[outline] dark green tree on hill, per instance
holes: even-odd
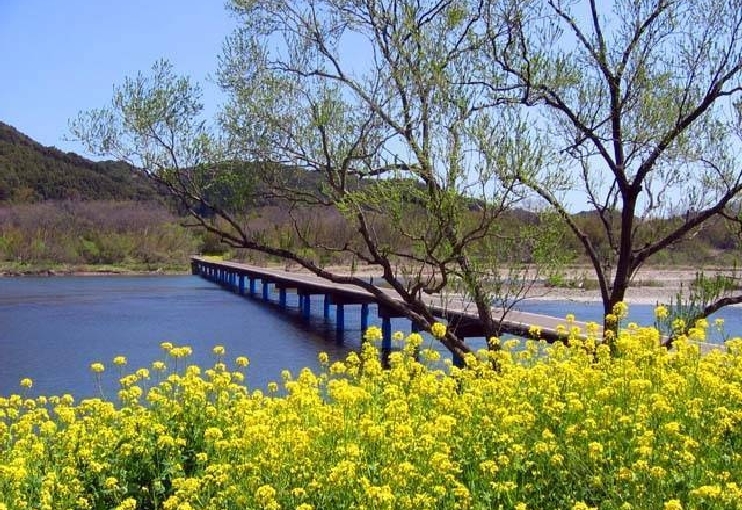
[[[94,162],[72,153],[65,153],[53,147],[45,147],[8,125],[0,122],[0,202],[26,203],[52,199],[95,200],[117,199],[146,200],[158,200],[159,196],[151,181],[128,165],[120,162]]]

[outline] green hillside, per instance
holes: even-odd
[[[99,200],[155,200],[159,198],[152,184],[145,176],[132,171],[127,164],[116,162],[94,162],[73,153],[66,153],[53,147],[46,147],[33,140],[10,125],[0,122],[0,203],[28,203],[54,199]]]

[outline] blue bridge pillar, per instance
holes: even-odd
[[[368,328],[369,310],[369,305],[365,303],[361,305],[361,316],[360,320],[361,324],[361,330],[364,335]]]
[[[286,308],[287,304],[287,291],[285,287],[283,287],[279,289],[279,304],[281,308]]]
[[[387,351],[387,352],[391,350],[391,319],[388,317],[382,317],[382,351]]]
[[[329,320],[330,315],[331,297],[329,294],[325,294],[324,297],[324,305],[323,312],[324,318],[325,320]]]
[[[344,330],[345,321],[344,312],[344,305],[339,303],[336,307],[336,330],[338,335],[342,334]]]
[[[302,317],[306,320],[310,320],[311,310],[311,303],[310,294],[303,294],[301,302],[302,312]]]

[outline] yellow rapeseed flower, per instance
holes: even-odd
[[[117,356],[113,358],[113,364],[119,366],[123,366],[127,364],[127,358],[124,356]]]
[[[165,510],[228,506],[274,510],[336,508],[418,509],[467,509],[484,500],[493,508],[572,508],[588,510],[600,493],[600,505],[623,510],[646,507],[649,496],[658,508],[735,508],[742,497],[742,454],[730,439],[742,419],[742,339],[730,340],[725,348],[704,354],[685,338],[678,339],[671,350],[659,347],[659,330],[637,326],[634,330],[618,329],[614,352],[597,338],[546,345],[531,339],[522,346],[503,336],[503,350],[480,349],[464,356],[462,368],[439,360],[439,350],[405,348],[392,354],[384,371],[379,350],[370,342],[335,363],[321,365],[320,374],[306,368],[295,372],[284,371],[268,391],[253,390],[240,383],[244,371],[232,372],[220,362],[208,370],[192,364],[147,380],[142,369],[121,376],[119,399],[91,398],[78,403],[69,395],[34,400],[18,394],[0,396],[0,440],[4,449],[0,461],[0,499],[7,508],[131,508],[157,505]],[[167,466],[168,489],[158,474],[146,485],[138,477],[154,465]],[[570,473],[585,472],[587,461],[588,473],[563,484]],[[523,478],[523,468],[539,476]]]
[[[133,498],[129,497],[123,501],[116,507],[115,506],[115,510],[136,510],[137,506],[137,501]]]
[[[722,493],[722,489],[721,486],[717,485],[710,486],[706,485],[693,490],[691,492],[692,495],[697,496],[708,499],[715,499],[721,497]]]
[[[591,442],[588,446],[589,457],[593,460],[601,458],[603,450],[603,445],[598,442]]]
[[[709,327],[709,323],[707,319],[706,318],[702,318],[695,321],[695,327],[701,329],[706,329]]]
[[[365,339],[372,342],[378,341],[382,339],[382,332],[381,328],[374,326],[370,326],[366,331],[364,335]]]
[[[276,490],[272,486],[268,485],[262,485],[256,490],[255,497],[256,501],[261,505],[265,505],[271,502],[275,499],[276,494]]]
[[[698,341],[704,341],[705,339],[705,331],[703,328],[695,327],[694,328],[690,328],[688,331],[688,336],[691,340]]]
[[[179,347],[172,347],[169,351],[170,356],[177,359],[187,357],[191,355],[192,351],[191,347],[187,346],[183,346]]]
[[[105,370],[105,366],[101,363],[97,362],[90,364],[90,370],[95,373],[100,373],[104,371]]]
[[[20,380],[20,386],[27,389],[32,387],[33,386],[33,382],[32,379],[28,378],[24,378]]]
[[[618,319],[622,319],[628,316],[629,308],[628,304],[623,301],[618,301],[614,306],[612,311]]]
[[[668,317],[669,313],[668,308],[663,305],[659,305],[655,307],[654,311],[654,315],[656,319],[661,321],[666,319]]]
[[[406,342],[407,346],[411,349],[415,349],[422,345],[423,341],[423,336],[418,333],[412,333],[406,337]]]
[[[596,336],[601,328],[600,324],[596,322],[591,321],[586,324],[586,331],[588,335],[592,336]]]
[[[431,332],[434,337],[438,338],[442,338],[446,336],[447,330],[447,326],[439,322],[435,322],[431,327]]]
[[[595,510],[595,507],[589,507],[586,503],[581,501],[576,503],[572,506],[572,510]]]

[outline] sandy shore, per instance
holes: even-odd
[[[675,300],[678,293],[686,297],[699,269],[693,268],[654,268],[650,267],[641,269],[634,278],[634,283],[627,291],[625,300],[630,304],[653,305],[660,303],[668,304]],[[528,297],[532,299],[557,300],[564,300],[580,302],[602,301],[599,289],[584,290],[579,288],[553,287],[535,286]],[[706,277],[721,275],[731,276],[733,271],[729,269],[715,268],[707,268],[702,270]],[[574,276],[578,277],[584,274],[591,276],[591,272],[586,272],[589,268],[577,271],[573,270]]]
[[[550,288],[536,285],[528,295],[528,299],[537,300],[551,300],[582,302],[601,302],[602,298],[599,290],[585,290],[566,288]],[[633,287],[628,290],[625,301],[630,304],[645,305],[668,304],[675,299],[677,293],[681,291],[681,287],[664,286],[660,287],[648,287]]]
[[[654,305],[658,303],[667,304],[674,300],[678,292],[687,295],[689,287],[694,280],[696,274],[699,269],[690,267],[669,268],[659,267],[648,267],[640,270],[634,278],[634,283],[627,292],[626,300],[629,304]],[[579,302],[602,302],[599,288],[587,290],[582,288],[567,286],[552,287],[541,284],[535,284],[530,290],[526,298],[536,300],[561,300]],[[589,266],[565,270],[564,278],[566,282],[580,281],[584,279],[595,281],[594,274]],[[353,275],[365,278],[382,278],[378,267],[359,266],[352,271]],[[732,269],[716,268],[704,268],[702,270],[706,276],[714,276],[718,274],[731,275]],[[347,266],[331,266],[326,269],[336,274],[343,275],[350,275],[352,270]],[[304,271],[296,266],[280,267],[292,271]]]

